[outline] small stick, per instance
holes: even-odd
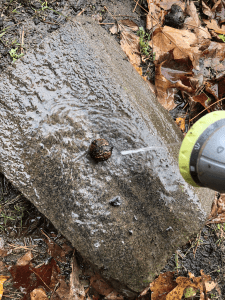
[[[59,282],[57,282],[51,295],[50,300],[51,300],[55,292],[59,285]]]
[[[46,236],[48,240],[51,240],[51,238],[41,230],[41,233]]]
[[[112,17],[113,18],[114,18],[116,22],[117,22],[116,18],[113,16],[106,6],[104,6],[104,10],[105,8]]]
[[[86,8],[83,8],[85,9],[81,9],[83,10],[76,15],[79,16],[84,12]]]
[[[190,120],[189,122],[190,122],[200,115],[201,114],[206,110],[217,103],[225,99],[225,98],[223,98],[213,103],[206,108],[197,115]]]
[[[133,11],[133,14],[135,12],[136,8],[139,3],[139,0],[136,2],[136,3],[135,7]]]
[[[138,3],[139,1],[140,0],[136,1],[134,0],[134,2],[146,12],[148,13],[148,11]]]
[[[39,276],[39,278],[49,290],[53,292],[52,288],[51,290],[50,288],[39,275],[39,274],[36,273],[33,269],[32,267],[31,270],[38,278]]]
[[[21,53],[24,53],[23,44],[24,46],[24,25],[22,28],[21,41],[21,47],[20,45],[21,49]]]
[[[116,23],[98,23],[101,25],[114,25]]]

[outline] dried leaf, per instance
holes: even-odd
[[[177,29],[167,26],[162,29],[157,29],[154,34],[152,41],[149,43],[151,47],[153,47],[154,51],[156,54],[155,59],[156,63],[162,56],[168,53],[173,50],[173,55],[175,60],[185,59],[189,57],[193,64],[194,68],[197,68],[198,63],[198,59],[200,54],[198,47],[192,47],[192,45],[196,44],[197,40],[196,35],[188,30],[181,30]]]
[[[8,250],[4,249],[4,245],[5,243],[3,238],[1,236],[0,238],[0,257],[4,257],[8,255]]]
[[[73,248],[69,245],[65,243],[61,246],[64,251],[65,255],[66,255],[73,251]]]
[[[4,290],[3,287],[4,282],[10,278],[9,276],[1,276],[0,274],[0,299],[2,299],[3,294]]]
[[[178,125],[182,132],[183,131],[184,133],[185,129],[185,116],[184,118],[180,117],[176,118],[176,121],[175,121],[177,125]]]
[[[150,30],[157,26],[161,26],[163,23],[162,17],[162,13],[160,8],[158,4],[160,2],[157,0],[147,0],[148,4],[148,10],[149,12],[146,19],[146,29],[149,30]]]
[[[153,300],[167,300],[166,295],[177,286],[177,284],[173,278],[174,278],[174,272],[165,272],[167,273],[160,274],[158,278],[153,281],[150,285],[151,291],[152,291],[151,298]]]
[[[116,291],[113,291],[105,297],[105,299],[110,300],[123,300],[124,299],[123,296],[119,295]]]
[[[207,107],[211,104],[210,102],[210,98],[208,98],[208,97],[205,93],[201,93],[200,95],[193,96],[192,99],[196,102],[198,102],[205,108],[209,108]],[[207,109],[208,111],[209,113],[209,110]]]
[[[217,285],[217,282],[211,281],[209,281],[205,283],[206,291],[207,293],[211,291],[212,290],[217,287],[218,283]]]
[[[219,0],[215,5],[212,10],[215,11],[215,18],[219,23],[220,24],[225,22],[225,1],[223,0]]]
[[[214,14],[210,8],[210,7],[205,4],[203,0],[202,3],[202,10],[205,15],[207,15],[210,19],[214,17]]]
[[[214,201],[212,205],[211,212],[208,219],[207,224],[214,223],[224,223],[225,221],[225,194],[221,194],[219,199],[218,200],[216,195]]]
[[[119,28],[117,24],[115,24],[109,29],[112,34],[118,34],[119,32]]]
[[[0,249],[0,257],[6,257],[8,255],[8,251],[4,249]]]
[[[185,3],[181,1],[176,1],[176,2],[172,0],[173,1],[169,0],[162,0],[164,1],[159,1],[159,4],[158,4],[162,9],[166,10],[170,10],[172,5],[175,3],[176,5],[180,6],[183,11],[185,8]]]
[[[199,43],[206,39],[211,39],[211,36],[207,28],[203,28],[201,25],[201,22],[198,16],[198,13],[194,4],[192,1],[187,4],[186,13],[191,17],[186,18],[184,23],[184,27],[187,29],[191,30],[195,35],[196,33],[196,37]]]
[[[175,86],[167,79],[162,75],[161,70],[161,65],[156,65],[155,70],[155,85],[157,92],[156,91],[157,99],[159,102],[165,109],[170,110],[171,110],[176,107],[176,104],[174,102],[174,95],[175,93],[172,88]]]
[[[206,24],[208,28],[214,30],[216,33],[221,34],[225,34],[225,30],[220,28],[218,25],[217,21],[214,19],[210,20],[203,20],[205,24]]]
[[[45,241],[48,247],[48,250],[47,250],[50,256],[51,256],[56,260],[62,262],[66,262],[65,251],[57,244],[52,240],[50,239],[45,239]]]
[[[65,281],[60,279],[59,281],[60,285],[58,289],[56,291],[57,294],[60,298],[60,300],[76,300],[81,299],[83,298],[78,298],[80,297],[76,294],[72,294],[71,289],[70,291],[70,286],[67,285]]]
[[[124,25],[122,26],[125,26],[129,28],[133,31],[138,31],[139,29],[138,25],[134,22],[133,21],[128,19],[123,19],[125,20],[121,20],[117,23]]]
[[[218,214],[224,213],[225,211],[225,194],[223,194],[225,193],[221,194],[218,200],[217,204],[218,210],[217,209]]]
[[[42,266],[38,268],[34,268],[29,265],[21,266],[16,266],[18,265],[12,266],[9,270],[13,278],[13,283],[15,288],[23,290],[24,294],[26,295],[30,295],[30,294],[33,290],[42,286],[46,289],[50,290],[49,286],[50,286],[52,272],[54,268],[58,271],[58,267],[54,259],[52,259],[49,264],[45,265],[42,265]],[[27,296],[26,298],[23,299],[27,299]]]
[[[194,90],[190,87],[185,85],[180,81],[182,80],[177,80],[176,82],[172,82],[166,78],[162,74],[162,66],[164,62],[160,64],[155,66],[155,84],[157,91],[156,95],[158,100],[162,106],[168,110],[170,110],[176,107],[176,105],[174,102],[174,94],[178,91],[175,89],[178,89],[182,91],[186,91],[188,93],[192,93],[193,91]]]
[[[79,274],[80,270],[77,263],[76,258],[74,257],[72,265],[72,271],[70,277],[70,291],[69,296],[71,297],[67,299],[70,300],[75,300],[80,299],[80,300],[84,299],[85,295],[84,287],[80,284],[79,278]]]
[[[31,298],[31,300],[48,300],[48,298],[44,290],[45,289],[40,288],[36,288],[38,289],[34,289],[30,294]]]
[[[159,0],[147,0],[148,6],[148,13],[146,21],[146,28],[149,30],[154,29],[163,25],[165,14],[166,16],[166,10],[170,10],[171,7],[174,3],[174,1],[168,0],[161,1]],[[185,8],[185,3],[181,1],[177,1],[176,4],[180,6],[183,11]]]
[[[189,1],[186,8],[186,13],[191,17],[186,18],[185,22],[185,26],[186,25],[191,27],[191,25],[194,26],[190,29],[193,29],[195,27],[200,27],[201,23],[201,22],[198,15],[196,8],[196,6],[195,6],[193,1]]]
[[[90,278],[90,284],[98,293],[102,295],[107,296],[113,291],[113,288],[98,274],[96,274]]]
[[[213,219],[206,222],[206,224],[218,224],[225,223],[225,213],[221,213],[223,214],[218,215],[218,217],[216,217]]]
[[[139,37],[133,33],[125,30],[124,29],[121,33],[122,38],[121,41],[121,47],[128,57],[131,64],[137,67],[139,67],[141,63],[141,60],[139,48]]]
[[[33,255],[31,251],[28,251],[27,253],[20,258],[18,260],[16,264],[18,266],[24,266],[28,265],[33,258]]]
[[[189,273],[190,279],[185,277],[179,277],[176,279],[177,285],[170,293],[168,293],[165,299],[168,300],[181,300],[184,294],[188,287],[189,292],[190,291],[195,291],[199,290],[200,292],[200,299],[205,299],[206,292],[208,291],[206,288],[206,284],[210,282],[210,285],[208,285],[209,289],[212,286],[211,281],[211,276],[209,275],[205,275],[203,271],[204,270],[200,270],[201,276],[199,277],[194,277],[193,274]]]

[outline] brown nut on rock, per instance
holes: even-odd
[[[111,157],[113,147],[112,147],[106,139],[95,139],[91,144],[89,150],[91,158],[98,162],[100,161],[104,161]]]

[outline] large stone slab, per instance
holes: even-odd
[[[152,95],[147,85],[131,66],[115,41],[98,25],[87,19],[78,19],[73,22],[69,21],[66,25],[42,41],[39,45],[6,71],[0,78],[0,126],[1,130],[0,149],[0,159],[1,169],[7,177],[73,244],[81,254],[100,270],[103,276],[108,279],[124,294],[131,297],[142,290],[164,265],[171,254],[178,246],[185,243],[191,235],[200,229],[210,209],[213,192],[206,190],[195,190],[184,182],[178,170],[177,159],[179,146],[168,146],[167,143],[176,143],[182,141],[182,135],[174,124],[172,119]],[[114,147],[112,156],[108,161],[96,163],[89,157],[88,148],[92,140],[100,137],[108,139]],[[154,150],[121,156],[121,150],[135,149],[147,146],[163,146]],[[122,205],[113,206],[109,203],[114,197],[118,197]]]

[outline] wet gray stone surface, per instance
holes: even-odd
[[[105,31],[88,19],[79,18],[68,23],[45,39],[24,57],[5,71],[0,78],[0,126],[1,130],[0,151],[0,160],[1,170],[5,175],[73,244],[83,257],[90,261],[101,273],[107,279],[126,296],[132,297],[146,286],[162,268],[175,249],[186,242],[190,236],[201,228],[210,209],[214,193],[204,189],[195,190],[186,184],[179,173],[177,162],[179,145],[168,146],[169,143],[176,143],[182,141],[182,136],[171,118],[158,103],[149,90],[147,85],[131,66],[115,41],[109,37]],[[91,141],[99,137],[108,139],[114,147],[112,155],[108,161],[95,163],[87,152]],[[150,151],[121,155],[121,151],[148,146],[163,146]],[[116,196],[121,205],[111,205]]]

